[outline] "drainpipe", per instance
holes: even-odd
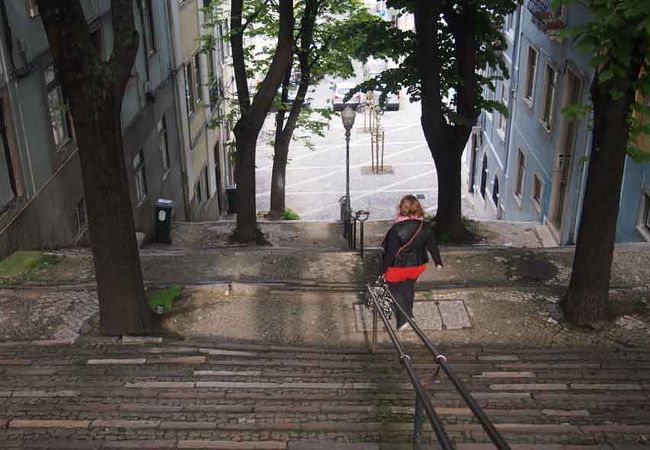
[[[165,1],[167,14],[169,21],[169,29],[167,35],[170,51],[171,49],[171,73],[174,104],[174,108],[176,119],[179,143],[178,147],[181,170],[181,180],[183,196],[183,203],[186,220],[191,222],[192,218],[192,212],[190,204],[187,169],[187,162],[185,158],[185,153],[183,129],[183,119],[180,113],[180,105],[178,79],[176,62],[178,50],[172,35],[176,29],[171,3],[172,0]]]
[[[518,88],[518,84],[520,72],[519,66],[520,54],[520,43],[522,39],[522,22],[524,15],[522,14],[523,6],[519,6],[517,10],[517,17],[514,35],[511,79],[510,88],[511,93],[509,100],[508,108],[511,112],[511,116],[506,131],[505,143],[506,151],[504,162],[504,197],[509,199],[509,195],[505,195],[508,190],[508,164],[511,151],[511,136],[514,129],[517,108],[516,103]],[[504,207],[502,219],[506,219],[506,212]],[[505,206],[501,202],[502,207]]]

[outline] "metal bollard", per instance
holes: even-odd
[[[355,212],[355,220],[360,223],[359,240],[360,255],[363,260],[364,254],[364,223],[368,220],[369,216],[369,212],[365,210],[359,210]]]

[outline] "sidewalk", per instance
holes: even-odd
[[[177,283],[185,286],[185,297],[174,313],[165,318],[164,325],[171,334],[225,340],[320,345],[364,345],[369,333],[362,329],[360,310],[354,306],[361,301],[364,279],[374,277],[378,252],[372,252],[367,256],[365,272],[357,253],[265,247],[203,250],[183,249],[142,251],[142,265],[147,285],[155,286]],[[530,346],[619,345],[650,345],[650,310],[649,306],[650,254],[646,245],[628,245],[617,248],[613,267],[612,298],[620,319],[598,331],[577,330],[556,320],[557,304],[568,282],[572,259],[572,249],[461,248],[443,247],[444,270],[426,270],[418,286],[424,327],[434,341],[450,343],[495,344],[516,346],[523,342]],[[60,263],[31,275],[30,281],[0,290],[0,340],[52,339],[77,335],[80,325],[94,314],[96,309],[91,256],[82,252],[64,252]],[[440,327],[446,319],[443,309],[460,306],[466,309],[470,326],[453,329]]]

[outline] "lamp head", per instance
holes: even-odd
[[[352,107],[348,106],[346,106],[341,113],[341,116],[344,128],[348,131],[353,127],[356,116],[356,112],[355,111]]]

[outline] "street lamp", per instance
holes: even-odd
[[[342,122],[345,129],[346,151],[346,184],[345,207],[344,230],[344,234],[349,240],[350,235],[349,230],[351,217],[350,187],[350,175],[349,170],[350,163],[349,148],[350,136],[352,127],[353,127],[356,116],[355,110],[351,106],[346,106],[341,113]]]

